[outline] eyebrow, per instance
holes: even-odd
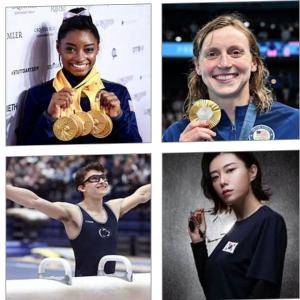
[[[235,162],[231,162],[227,164],[226,163],[223,167],[222,165],[222,169],[230,166],[233,165],[238,164]],[[217,172],[217,170],[214,170],[210,172],[210,175]]]
[[[71,46],[72,46],[76,47],[77,45],[70,42],[66,42],[66,45]],[[96,44],[92,43],[88,43],[90,44],[85,44],[84,47],[90,46],[94,46]]]
[[[236,49],[236,48],[240,50],[244,50],[244,47],[241,45],[240,45],[235,44],[230,46],[226,49],[233,50],[231,49]],[[203,50],[205,52],[209,51],[213,51],[218,50],[219,52],[219,47],[209,46],[208,47],[204,47]]]

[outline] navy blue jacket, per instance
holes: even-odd
[[[259,125],[264,125],[273,130],[274,135],[273,139],[279,140],[284,139],[299,139],[299,110],[288,106],[278,102],[273,102],[271,109],[265,112],[258,112],[256,118],[255,123],[253,128],[258,128],[259,131]],[[224,111],[222,110],[221,119],[216,128],[217,135],[214,139],[218,141],[223,140],[238,140],[240,135],[241,130],[248,106],[249,105],[236,107],[235,116],[235,124],[232,123]],[[175,142],[179,141],[180,135],[189,123],[188,118],[184,118],[174,123],[164,132],[163,139],[164,142]],[[250,136],[249,139],[253,139]]]
[[[56,144],[73,144],[96,143],[132,143],[143,142],[139,134],[135,114],[130,108],[130,103],[131,99],[129,94],[127,88],[119,84],[103,80],[102,81],[106,91],[113,92],[119,98],[121,107],[123,114],[119,117],[112,119],[113,123],[113,130],[110,135],[102,139],[89,135],[79,137],[67,142],[60,141],[54,136],[52,128],[55,120],[47,114],[47,109],[49,105],[52,95],[55,91],[52,84],[53,80],[52,80],[29,89],[20,107],[20,114],[19,125],[16,129],[17,141],[17,145],[33,145]],[[81,106],[84,111],[90,110],[90,104],[88,98],[81,98]]]

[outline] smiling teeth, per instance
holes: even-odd
[[[223,81],[228,80],[229,80],[235,77],[235,75],[231,74],[227,74],[229,75],[217,75],[215,77],[214,75],[215,79],[221,80],[225,80]]]
[[[72,65],[76,68],[81,69],[85,68],[86,64],[79,65],[75,64]]]

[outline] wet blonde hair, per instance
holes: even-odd
[[[241,16],[237,14],[229,14],[227,15],[221,15],[208,23],[198,31],[193,41],[193,60],[194,64],[197,62],[205,39],[210,32],[229,26],[233,26],[238,30],[244,33],[249,42],[250,50],[253,59],[257,64],[257,70],[251,74],[249,85],[250,91],[250,96],[260,111],[264,111],[270,109],[272,102],[272,92],[266,85],[267,78],[269,73],[261,57],[257,41],[254,35],[244,24]],[[209,99],[208,90],[201,77],[199,76],[194,68],[188,76],[188,94],[184,106],[185,112],[187,115],[194,101],[200,99]]]

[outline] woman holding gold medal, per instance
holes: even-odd
[[[185,104],[185,118],[172,124],[164,133],[163,138],[164,142],[188,141],[247,140],[297,139],[299,135],[299,110],[290,107],[278,102],[273,101],[271,92],[265,84],[269,73],[263,63],[255,36],[244,24],[239,15],[231,14],[220,16],[208,23],[197,33],[193,43],[194,69],[189,75],[188,82],[189,91]]]
[[[63,21],[59,29],[56,48],[60,57],[63,68],[57,73],[55,78],[45,83],[29,89],[22,107],[19,126],[16,131],[17,135],[17,143],[23,145],[71,143],[111,143],[142,142],[138,129],[134,112],[130,108],[130,96],[126,88],[122,85],[101,79],[99,72],[94,67],[99,50],[100,36],[89,12],[84,8],[76,8],[65,12]]]

